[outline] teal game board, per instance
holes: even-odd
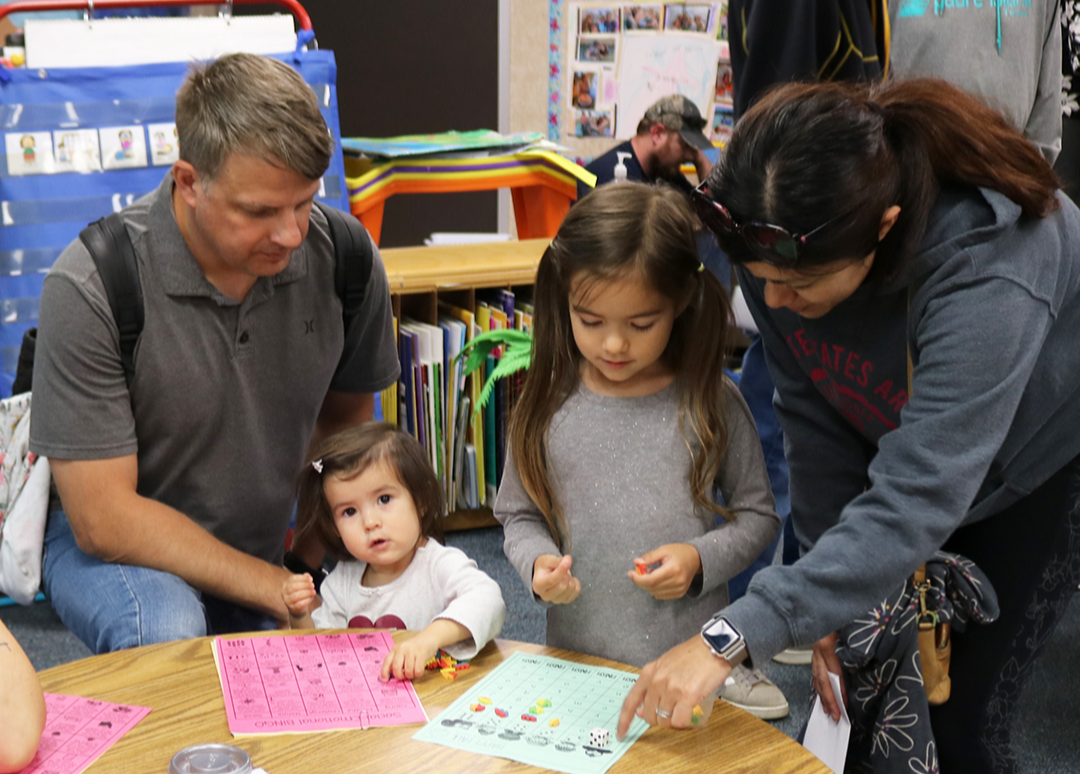
[[[421,730],[413,738],[479,754],[501,757],[568,774],[604,774],[649,727],[644,721],[635,717],[625,738],[618,742],[614,736],[623,701],[638,678],[635,674],[547,657],[516,652]]]

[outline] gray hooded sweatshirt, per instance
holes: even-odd
[[[1020,208],[1005,196],[985,189],[948,187],[938,196],[919,253],[900,279],[876,286],[868,282],[819,320],[804,319],[786,309],[766,308],[762,282],[740,267],[739,278],[765,343],[769,369],[777,387],[775,406],[785,434],[794,527],[806,553],[794,566],[766,568],[755,576],[746,595],[724,613],[745,636],[753,659],[767,659],[787,646],[812,643],[870,609],[945,542],[957,527],[990,517],[1029,494],[1080,452],[1080,210],[1059,192],[1060,209],[1043,219],[1021,218]],[[914,361],[911,399],[907,393],[906,351]]]
[[[1000,111],[1039,149],[1052,165],[1061,149],[1062,121],[1061,96],[1061,29],[1059,21],[1060,0],[897,0],[889,3],[891,43],[890,73],[895,78],[938,77],[981,97],[987,104]]]

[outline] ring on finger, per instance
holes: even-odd
[[[671,712],[662,709],[658,707],[656,710],[656,714],[658,718],[665,719],[670,719],[672,714]]]

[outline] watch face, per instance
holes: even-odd
[[[702,631],[702,636],[714,653],[725,658],[731,658],[738,654],[744,648],[744,641],[741,635],[724,619],[718,619],[706,626]]]

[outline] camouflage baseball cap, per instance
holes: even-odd
[[[661,98],[646,110],[644,119],[652,123],[660,123],[670,130],[678,131],[683,139],[693,147],[703,151],[714,147],[703,132],[706,122],[697,106],[690,100],[681,95],[676,94]]]

